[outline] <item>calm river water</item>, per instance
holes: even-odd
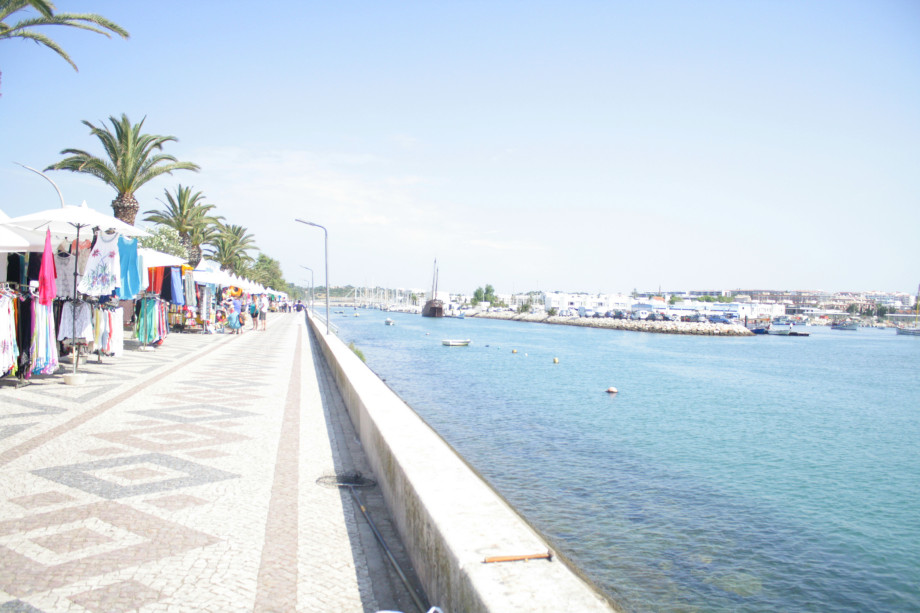
[[[626,611],[920,611],[920,338],[896,336],[893,330],[836,331],[814,326],[808,338],[766,337],[725,338],[678,336],[474,319],[429,319],[414,315],[349,309],[332,317],[344,342],[354,341],[371,367],[561,551]],[[444,338],[473,339],[469,348],[449,348],[440,344]],[[604,392],[611,385],[621,390],[614,397]],[[396,326],[384,326],[386,316],[396,320]]]

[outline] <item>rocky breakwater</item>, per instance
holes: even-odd
[[[544,314],[523,314],[505,311],[503,312],[484,312],[473,315],[471,317],[576,326],[657,333],[717,336],[747,336],[754,335],[741,324],[730,324],[666,321],[648,321],[606,318],[590,318],[551,316]]]

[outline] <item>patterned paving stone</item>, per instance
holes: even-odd
[[[212,468],[176,457],[158,453],[140,455],[52,467],[32,471],[34,475],[108,499],[115,499],[201,485],[227,479],[239,478],[239,475]],[[124,478],[124,471],[113,471],[109,469],[131,466],[144,469],[149,476],[144,483],[130,484],[123,482],[137,480],[135,472]],[[150,466],[168,469],[159,471],[149,468]]]
[[[120,613],[139,609],[145,605],[156,602],[160,599],[160,593],[136,581],[129,580],[73,595],[68,599],[91,611],[101,613]]]
[[[329,437],[355,438],[329,426],[332,411],[341,411],[341,403],[300,316],[270,316],[268,331],[235,336],[170,334],[163,346],[149,352],[127,351],[123,357],[80,366],[92,383],[81,389],[70,388],[51,377],[19,389],[0,388],[0,611],[92,612],[143,611],[369,611],[406,608],[381,594],[365,556],[382,557],[376,542],[367,539],[351,499],[315,485],[316,478],[350,462],[339,457],[346,445]]]
[[[155,517],[114,502],[101,502],[32,516],[22,519],[0,522],[0,589],[19,597],[23,597],[35,592],[54,589],[86,578],[101,575],[122,568],[156,560],[191,548],[204,547],[217,541],[213,537]],[[107,543],[72,547],[71,555],[61,554],[43,546],[40,540],[55,537],[63,540],[74,539],[74,526],[88,520],[95,520],[91,525],[103,536],[111,536]]]
[[[12,497],[9,501],[24,508],[30,509],[44,507],[75,500],[72,496],[58,491],[49,491],[13,498]]]

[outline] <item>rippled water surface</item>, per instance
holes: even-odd
[[[541,531],[619,605],[627,611],[920,611],[920,338],[896,336],[892,330],[835,331],[813,326],[808,338],[758,337],[732,338],[690,337],[472,319],[428,319],[413,315],[351,309],[333,318],[343,340],[356,342],[371,367]],[[443,347],[445,338],[472,338],[468,348]],[[612,385],[621,390],[614,397],[603,392]],[[398,325],[384,326],[386,316]]]

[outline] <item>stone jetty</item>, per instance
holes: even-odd
[[[500,312],[484,312],[467,316],[482,318],[577,326],[670,334],[700,335],[715,336],[749,336],[754,334],[741,324],[730,324],[672,321],[647,321],[623,319],[550,316],[546,314],[524,314],[507,311]]]

